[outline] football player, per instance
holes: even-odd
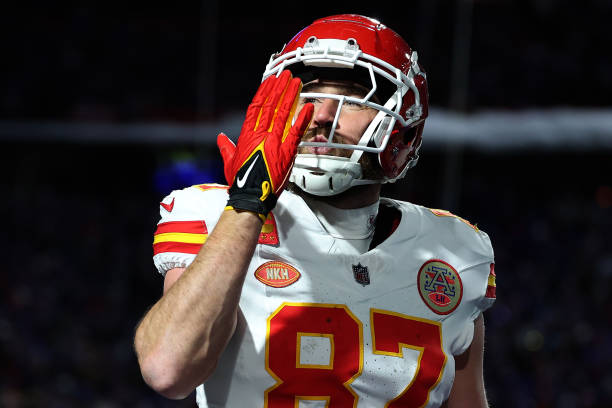
[[[196,396],[199,407],[487,407],[482,371],[484,334],[483,313],[495,299],[493,252],[488,235],[449,212],[380,197],[380,184],[400,179],[416,164],[428,110],[427,79],[414,50],[396,33],[375,19],[354,15],[336,15],[317,20],[296,35],[267,65],[262,82],[248,109],[236,146],[223,133],[217,138],[228,186],[207,183],[172,192],[161,202],[161,216],[154,238],[154,263],[164,278],[164,295],[143,317],[135,336],[135,347],[143,377],[152,388],[169,398],[184,398],[197,388]]]

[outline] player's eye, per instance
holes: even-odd
[[[347,109],[352,110],[361,110],[369,108],[365,105],[354,100],[350,100],[348,99],[344,101],[344,105]],[[353,97],[356,98],[358,97]]]
[[[316,103],[321,103],[321,99],[320,98],[308,97],[302,97],[301,99],[300,97],[300,102],[302,105],[307,103],[318,104]]]

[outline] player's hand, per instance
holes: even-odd
[[[292,127],[291,125],[302,86],[300,78],[292,78],[291,73],[285,69],[279,77],[269,76],[260,86],[248,108],[237,145],[233,144],[225,134],[218,134],[217,143],[224,162],[224,173],[230,187],[227,208],[239,209],[255,212],[263,221],[274,206],[285,185],[294,162],[298,145],[309,125],[314,109],[312,104],[305,104]]]

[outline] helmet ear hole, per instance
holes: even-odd
[[[406,129],[404,129],[402,133],[403,133],[402,138],[403,144],[407,145],[412,143],[417,134],[417,126]]]
[[[418,148],[420,144],[420,134],[423,128],[423,123],[407,128],[393,130],[388,143],[384,151],[380,153],[379,160],[385,176],[391,179],[395,178],[402,174],[408,164],[418,158]]]

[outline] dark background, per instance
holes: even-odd
[[[429,76],[432,105],[453,108],[452,94],[461,85],[470,88],[463,108],[521,108],[537,106],[609,106],[612,88],[609,22],[612,15],[612,3],[608,0],[587,0],[579,2],[547,0],[481,0],[473,2],[472,13],[466,1],[424,0],[381,5],[374,2],[339,2],[334,6],[313,2],[301,4],[265,3],[252,2],[238,6],[235,2],[224,2],[187,0],[175,3],[132,1],[122,3],[91,0],[37,3],[21,2],[22,8],[2,13],[3,61],[1,114],[4,119],[26,119],[138,121],[163,119],[194,120],[200,115],[208,117],[232,110],[245,108],[256,89],[271,54],[277,51],[297,32],[317,17],[349,10],[378,18],[403,36],[417,50]],[[454,47],[467,33],[457,21],[468,24],[469,46],[459,48],[468,54],[454,58]],[[468,61],[469,75],[460,85],[453,73],[464,59]]]
[[[243,111],[256,89],[269,56],[316,17],[350,11],[377,17],[404,36],[418,52],[429,76],[431,105],[468,116],[484,110],[517,111],[565,107],[609,111],[612,77],[609,24],[612,14],[611,1],[474,1],[424,0],[398,3],[292,3],[176,2],[21,2],[19,7],[4,5],[0,18],[1,71],[0,78],[0,179],[4,273],[0,274],[0,407],[194,407],[193,399],[177,402],[156,395],[141,380],[131,343],[135,324],[161,293],[162,281],[153,267],[151,246],[161,198],[174,188],[210,181],[222,182],[213,134],[204,134],[192,143],[167,138],[154,143],[128,137],[91,140],[87,130],[113,123],[120,130],[132,125],[167,123],[185,126],[216,122],[225,115]],[[384,187],[386,195],[456,212],[490,234],[496,251],[497,303],[487,314],[485,377],[492,407],[612,407],[612,247],[610,235],[612,220],[612,152],[599,146],[556,146],[551,151],[540,147],[490,151],[473,147],[428,145],[426,128],[421,161],[402,182]],[[66,141],[43,131],[53,125],[65,130],[76,124],[87,124],[83,133]],[[10,130],[34,124],[31,134]]]

